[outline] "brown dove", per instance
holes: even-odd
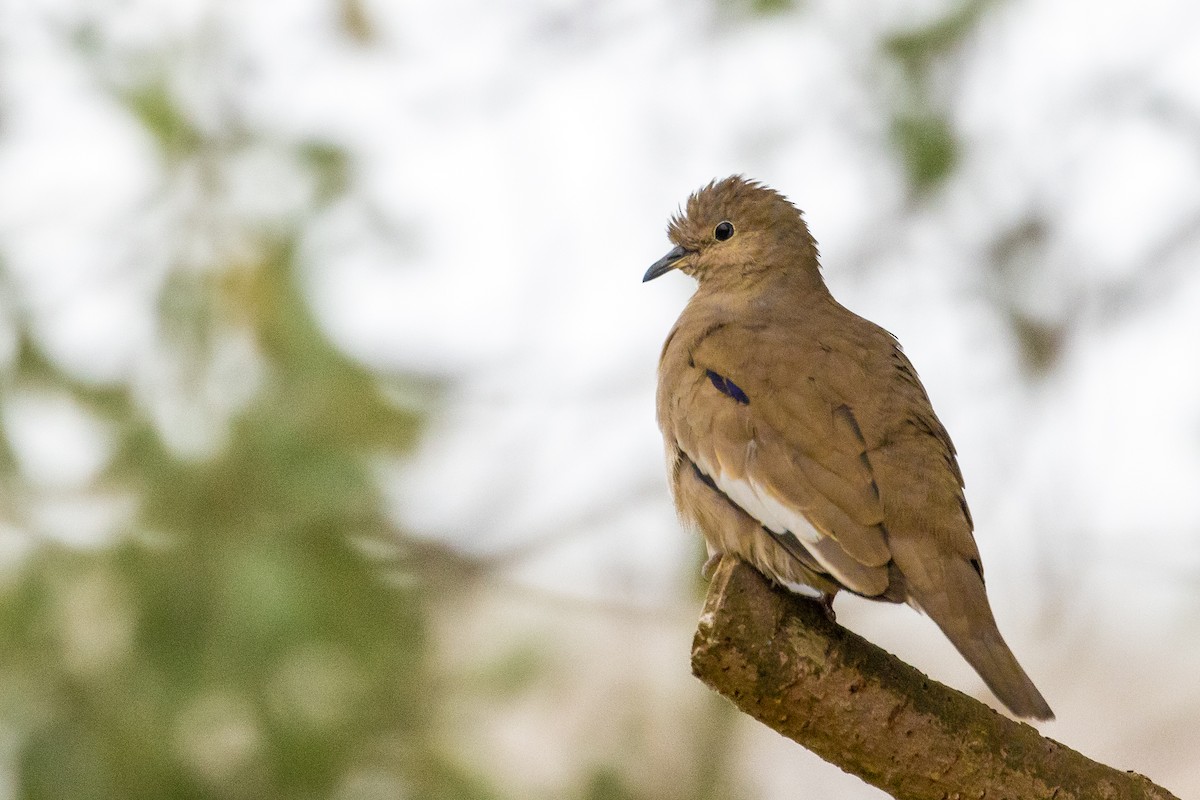
[[[645,282],[677,269],[697,279],[698,287],[668,335],[660,358],[656,415],[663,434],[674,501],[683,521],[704,535],[713,564],[724,553],[736,555],[779,584],[829,604],[840,589],[881,601],[906,603],[930,616],[1012,714],[1050,720],[1052,711],[1002,638],[991,610],[955,450],[908,358],[892,334],[841,306],[830,294],[821,277],[816,244],[799,210],[783,196],[761,184],[735,176],[702,187],[670,223],[667,234],[675,247],[645,273]]]

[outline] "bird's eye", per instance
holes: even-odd
[[[714,237],[719,241],[725,241],[732,237],[734,233],[734,227],[732,223],[728,221],[722,221],[714,228]]]

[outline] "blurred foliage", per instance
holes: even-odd
[[[895,96],[897,105],[892,114],[892,141],[915,192],[924,193],[937,188],[953,173],[960,156],[960,145],[947,110],[948,103],[934,76],[954,55],[976,28],[984,14],[995,4],[995,0],[964,0],[942,16],[926,24],[888,37],[882,44],[884,56],[899,68],[901,87]]]
[[[293,161],[311,187],[308,206],[280,227],[243,219],[229,242],[210,243],[214,257],[202,264],[185,252],[160,282],[156,357],[169,365],[152,385],[88,383],[58,366],[41,344],[32,320],[12,313],[15,350],[0,379],[0,404],[9,409],[21,398],[62,397],[107,432],[108,459],[87,486],[55,489],[27,476],[13,444],[20,421],[7,418],[0,441],[3,535],[28,542],[27,553],[9,562],[0,587],[0,727],[12,754],[16,795],[25,798],[221,798],[369,797],[484,798],[495,796],[486,781],[455,761],[438,737],[441,682],[433,664],[429,615],[436,551],[405,560],[406,535],[389,517],[373,469],[412,450],[420,432],[422,413],[389,400],[397,383],[430,395],[420,380],[377,376],[330,345],[304,296],[297,245],[308,222],[350,186],[347,153],[330,144],[298,143]],[[211,160],[255,142],[242,131],[232,143],[207,138],[161,79],[115,93],[163,154],[166,187],[201,160]],[[123,509],[102,545],[70,547],[43,533],[46,510],[65,503],[109,503]],[[219,217],[224,199],[216,182],[195,199],[190,220]],[[250,354],[245,369],[220,376],[212,364],[232,341]],[[179,447],[181,428],[183,441],[209,442],[207,447]],[[14,286],[5,306],[22,308]],[[173,425],[164,425],[163,407],[175,409]],[[195,230],[167,233],[185,241]]]
[[[1028,374],[1035,376],[1047,375],[1060,357],[1066,341],[1066,327],[1064,323],[1056,321],[1046,321],[1023,313],[1017,309],[1009,308],[1008,313],[1009,323],[1017,338],[1022,364]]]
[[[893,120],[892,131],[893,142],[903,161],[910,182],[918,192],[936,187],[954,171],[958,161],[959,147],[955,134],[946,118],[937,114],[918,115],[902,113]]]
[[[796,0],[721,0],[722,4],[735,13],[743,13],[766,16],[792,11],[798,7]]]
[[[987,11],[996,4],[997,0],[963,0],[942,16],[925,25],[891,36],[884,43],[884,48],[910,75],[915,80],[921,80],[923,75],[927,74],[937,61],[953,54],[976,28]]]
[[[1005,231],[1001,231],[992,245],[988,263],[995,278],[995,300],[1004,315],[1015,337],[1022,366],[1029,377],[1036,378],[1050,374],[1059,361],[1066,342],[1071,321],[1069,311],[1056,313],[1038,308],[1036,301],[1041,293],[1038,278],[1045,270],[1042,261],[1048,235],[1048,223],[1039,216],[1034,215]]]
[[[24,797],[291,797],[356,796],[349,786],[359,775],[420,797],[488,797],[490,792],[436,751],[434,731],[437,693],[429,659],[426,586],[415,576],[396,575],[360,544],[374,540],[378,552],[404,537],[387,518],[370,470],[372,456],[405,452],[416,440],[420,416],[388,403],[377,378],[329,346],[297,289],[295,251],[286,240],[262,247],[260,262],[240,265],[234,293],[224,301],[253,332],[268,376],[249,402],[229,420],[223,446],[206,458],[189,458],[172,451],[128,386],[96,389],[55,368],[28,335],[4,391],[38,386],[69,394],[116,430],[113,455],[91,492],[136,497],[136,507],[110,546],[93,552],[45,543],[5,585],[0,610],[0,667],[6,676],[2,717],[21,734],[19,776]],[[5,485],[21,482],[5,446]],[[167,281],[164,292],[204,291],[193,283]],[[36,532],[36,521],[19,512],[12,525]],[[190,305],[163,297],[166,310]]]
[[[204,143],[203,135],[191,123],[172,98],[166,85],[156,81],[134,87],[124,98],[125,106],[153,139],[162,153],[169,158],[183,158],[195,155]]]
[[[954,173],[963,157],[961,141],[949,113],[953,103],[953,61],[999,0],[962,0],[928,23],[892,35],[881,42],[884,58],[897,68],[900,79],[899,91],[892,95],[891,140],[915,196],[920,197],[941,187]],[[1001,232],[993,243],[989,265],[995,278],[995,299],[1013,335],[1024,370],[1032,379],[1049,374],[1057,363],[1067,338],[1068,319],[1036,312],[1029,308],[1032,298],[1020,288],[1031,284],[1027,271],[1038,268],[1045,241],[1045,230],[1041,220],[1029,220],[1010,231]]]
[[[374,30],[367,11],[363,4],[363,0],[342,0],[338,2],[341,27],[350,38],[360,44],[369,44],[374,38]]]

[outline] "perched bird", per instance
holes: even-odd
[[[698,287],[667,337],[658,367],[657,418],[664,437],[672,494],[682,520],[705,536],[712,566],[723,552],[736,555],[779,584],[828,604],[841,589],[872,599],[906,603],[930,616],[999,699],[1017,716],[1050,720],[1053,712],[1002,639],[986,596],[982,568],[954,448],[908,358],[890,333],[844,308],[830,294],[820,274],[817,247],[799,210],[781,195],[759,183],[735,176],[702,187],[670,222],[667,235],[675,247],[645,273],[644,282],[676,269],[697,279]]]

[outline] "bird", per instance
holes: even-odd
[[[724,553],[738,557],[780,586],[823,603],[831,615],[833,597],[842,590],[874,600],[907,604],[931,618],[1004,706],[1016,716],[1048,721],[1054,713],[1001,636],[986,594],[983,569],[955,449],[908,357],[892,334],[837,303],[823,281],[817,245],[800,210],[783,195],[757,181],[734,175],[699,188],[670,220],[666,233],[674,247],[644,273],[643,283],[677,270],[697,280],[695,291],[666,337],[659,361],[656,403],[673,500],[683,524],[703,534],[709,555],[705,578]]]

